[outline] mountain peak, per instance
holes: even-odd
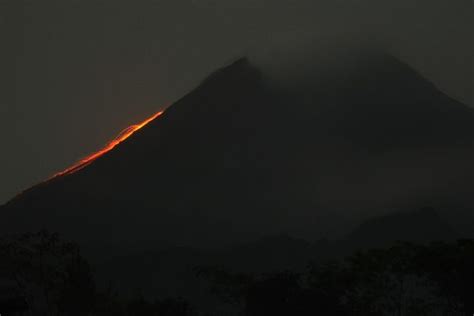
[[[261,73],[259,69],[253,65],[247,57],[241,57],[230,63],[230,64],[219,69],[210,74],[202,83],[199,88],[202,88],[203,86],[216,84],[219,82],[224,81],[230,83],[234,83],[244,84],[249,81],[259,80],[261,76]]]

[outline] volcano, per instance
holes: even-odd
[[[245,57],[213,73],[191,92],[124,138],[91,159],[78,164],[31,188],[1,207],[0,218],[2,232],[36,231],[43,228],[60,233],[83,244],[133,246],[151,243],[210,246],[255,238],[259,236],[283,233],[310,239],[341,234],[373,215],[431,205],[452,224],[461,236],[474,229],[472,220],[474,177],[472,163],[474,156],[474,111],[443,93],[406,64],[387,54],[373,53],[352,56],[344,66],[311,74],[287,88],[273,84],[271,78]]]

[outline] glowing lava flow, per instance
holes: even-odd
[[[137,131],[161,115],[165,111],[161,111],[157,113],[138,124],[132,125],[120,132],[118,136],[114,139],[108,143],[103,148],[96,152],[82,159],[70,167],[64,170],[53,175],[50,179],[69,174],[71,174],[80,170],[88,165],[97,159],[113,149],[119,144],[124,141],[132,135]]]

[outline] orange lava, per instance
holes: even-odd
[[[53,175],[50,179],[65,175],[71,174],[80,170],[88,165],[97,159],[113,149],[132,135],[137,131],[161,115],[165,111],[160,111],[142,122],[128,127],[119,133],[117,137],[108,143],[101,149],[80,160],[70,167],[64,170]]]

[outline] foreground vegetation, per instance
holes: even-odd
[[[222,303],[231,306],[236,315],[335,315],[374,316],[471,315],[474,310],[474,240],[460,240],[452,243],[441,242],[424,245],[400,243],[385,249],[373,249],[355,253],[343,259],[321,263],[310,263],[304,272],[283,271],[278,273],[259,275],[235,273],[219,267],[203,266],[195,268],[196,274],[209,285],[210,294],[217,296]],[[4,315],[68,315],[167,316],[191,316],[202,315],[185,300],[180,298],[164,298],[151,301],[138,294],[132,298],[125,298],[112,289],[98,290],[91,267],[81,254],[79,247],[73,243],[61,241],[58,235],[43,231],[38,233],[6,238],[0,241],[0,286],[7,287],[10,295],[0,298],[0,312]]]

